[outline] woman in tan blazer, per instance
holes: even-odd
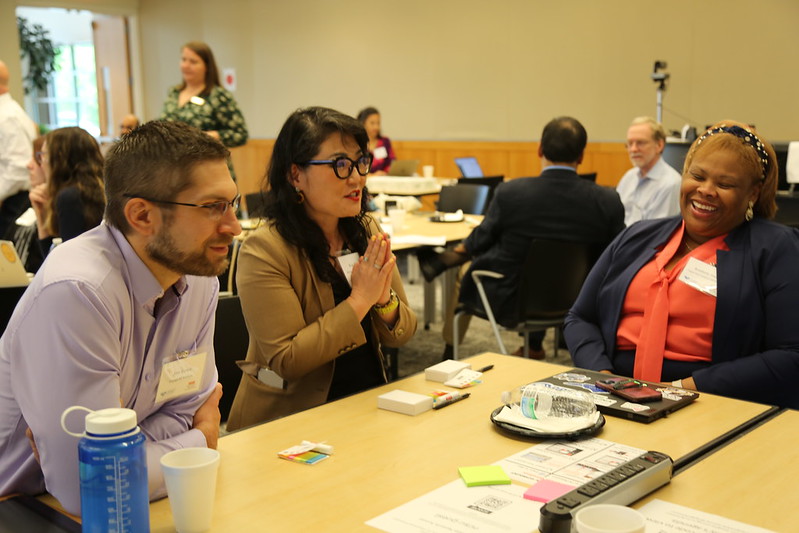
[[[386,364],[380,346],[400,347],[416,333],[416,317],[408,305],[389,240],[366,212],[365,180],[371,166],[367,135],[362,125],[353,118],[330,109],[315,107],[296,111],[287,120],[277,138],[267,175],[268,187],[264,209],[266,223],[252,233],[242,245],[238,261],[237,283],[250,338],[247,360],[239,363],[244,372],[226,427],[231,430],[274,419],[386,383]]]

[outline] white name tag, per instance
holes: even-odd
[[[349,254],[341,256],[337,258],[340,265],[347,281],[351,286],[351,276],[354,265],[358,262],[359,255],[355,252]]]
[[[190,98],[190,102],[196,105],[200,106],[204,105],[205,101],[202,97],[194,96]]]
[[[681,281],[705,294],[715,297],[717,296],[717,276],[716,267],[692,257],[691,256],[677,279]]]
[[[167,363],[163,365],[156,395],[156,402],[165,402],[183,395],[197,392],[201,388],[207,353],[202,352]]]
[[[376,148],[373,153],[374,157],[375,160],[379,160],[386,159],[388,155],[386,148],[383,146],[379,146],[381,147]]]

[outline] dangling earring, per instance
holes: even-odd
[[[303,192],[297,187],[295,187],[296,197],[296,202],[297,204],[301,204],[305,201],[305,197]]]
[[[745,219],[747,222],[751,221],[754,215],[753,210],[753,202],[749,200],[748,206],[745,213]]]

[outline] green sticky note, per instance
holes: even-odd
[[[476,486],[494,485],[505,484],[510,484],[511,480],[500,465],[490,465],[488,466],[482,466],[460,467],[458,472],[468,487]]]

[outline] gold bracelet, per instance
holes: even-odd
[[[376,303],[373,308],[377,313],[383,315],[388,314],[392,312],[399,307],[399,300],[394,290],[390,288],[390,297],[389,301],[385,304],[381,305]]]

